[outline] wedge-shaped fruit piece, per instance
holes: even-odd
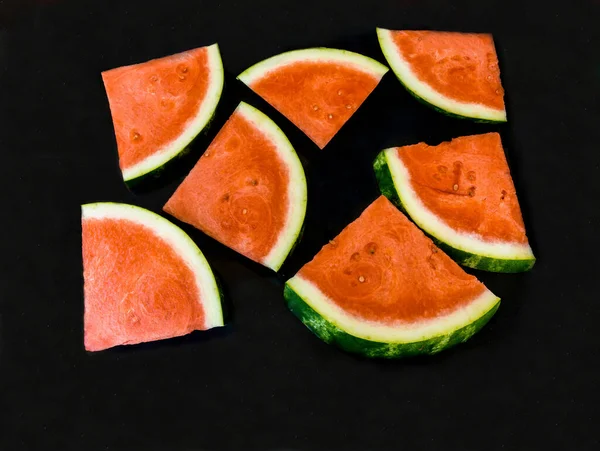
[[[303,323],[325,342],[335,344],[348,351],[375,357],[393,358],[421,354],[433,354],[470,338],[492,317],[499,305],[499,299],[474,277],[467,274],[443,252],[382,195],[368,207],[359,218],[348,226],[293,277],[286,283],[284,295],[290,309]]]
[[[184,335],[196,330],[204,330],[223,325],[220,293],[212,272],[202,253],[190,238],[180,229],[165,219],[147,210],[127,204],[109,203],[95,203],[82,205],[82,231],[85,309],[84,318],[84,336],[85,348],[90,351],[97,351],[119,345],[140,343]]]
[[[499,134],[489,133],[457,138],[436,146],[429,146],[424,143],[385,150],[375,160],[374,167],[381,191],[412,218],[417,225],[437,241],[438,245],[461,264],[474,268],[496,272],[522,272],[532,268],[535,260],[527,238],[519,204]]]
[[[359,54],[342,50],[323,48],[312,48],[293,51],[277,55],[254,65],[237,77],[262,97],[298,127],[316,144],[323,149],[375,88],[388,69],[377,61]]]
[[[300,235],[306,211],[307,195],[306,180],[302,166],[291,144],[281,130],[266,115],[242,101],[195,166],[164,207],[165,211],[179,219],[194,226],[215,239],[253,260],[277,271],[287,257]]]
[[[382,50],[389,64],[402,84],[415,96],[436,109],[450,115],[478,120],[484,122],[506,122],[506,115],[498,61],[492,36],[488,34],[480,34],[430,31],[395,31],[378,28],[377,33]]]
[[[101,73],[108,97],[115,131],[120,165],[124,180],[129,184],[151,173],[156,173],[175,157],[181,154],[195,137],[207,126],[215,111],[221,95],[224,77],[222,64],[218,46],[213,45],[196,49],[139,64],[114,69]]]

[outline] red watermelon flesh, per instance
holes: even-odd
[[[500,241],[526,244],[528,241],[518,200],[499,133],[488,133],[479,135],[459,137],[436,146],[429,146],[424,143],[397,148],[397,154],[410,174],[412,188],[427,208],[452,228],[458,231],[475,234],[489,241]]]
[[[185,132],[201,109],[211,84],[211,70],[217,70],[211,64],[209,47],[202,47],[182,53],[129,66],[118,68],[103,72],[102,76],[109,101],[116,137],[121,170],[125,171],[142,162],[149,157],[165,149]]]
[[[82,224],[85,304],[84,325],[84,336],[85,348],[90,351],[97,351],[123,344],[133,344],[184,335],[194,330],[206,329],[204,312],[193,272],[174,250],[150,229],[130,221],[115,219],[83,219]]]
[[[422,81],[441,94],[457,101],[482,104],[496,110],[504,110],[504,91],[501,84],[499,66],[492,36],[488,34],[460,33],[432,31],[391,31],[392,39],[416,76]]]
[[[387,324],[405,323],[417,323],[442,317],[468,304],[486,291],[486,287],[474,277],[466,273],[440,249],[382,195],[368,207],[359,218],[348,226],[299,271],[298,276],[312,283],[333,302],[346,312],[361,320]]]
[[[237,77],[278,110],[315,142],[322,150],[372,92],[388,69],[376,61],[359,54],[343,50],[323,48],[312,48],[283,53],[258,63],[243,72]]]
[[[344,66],[318,64],[307,62],[303,62],[283,67],[252,84],[252,89],[264,98],[308,135],[320,148],[324,148],[375,88],[379,82],[379,78]]]
[[[286,224],[290,201],[288,191],[290,180],[289,170],[278,151],[275,143],[244,114],[249,106],[241,104],[228,120],[195,166],[164,207],[165,211],[179,219],[194,226],[210,236],[256,262],[263,263],[275,245],[280,234]]]

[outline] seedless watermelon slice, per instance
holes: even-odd
[[[195,137],[207,126],[215,111],[221,95],[224,79],[222,63],[218,46],[216,44],[139,64],[114,69],[101,73],[109,101],[116,136],[120,165],[124,180],[129,183],[161,168],[175,157],[181,154]]]
[[[518,272],[530,270],[536,262],[527,238],[516,193],[499,134],[489,133],[480,135],[461,137],[437,146],[429,146],[423,143],[415,145],[389,149],[380,153],[374,164],[381,191],[404,211],[449,254],[458,262],[469,267],[496,272]]]
[[[488,34],[483,34],[425,31],[395,31],[378,28],[377,33],[382,50],[388,62],[402,84],[417,98],[447,114],[487,122],[507,122],[503,97],[504,93],[501,83],[497,57],[492,36]]]
[[[292,146],[282,131],[265,114],[242,101],[201,158],[164,207],[165,211],[179,219],[194,226],[210,236],[249,258],[277,271],[299,238],[305,216],[307,197],[306,181],[302,166]]]
[[[147,210],[127,204],[109,203],[95,203],[82,205],[82,231],[85,309],[84,318],[84,336],[85,348],[90,351],[97,351],[123,344],[133,344],[184,335],[194,330],[204,330],[223,325],[220,292],[212,272],[202,253],[190,238],[180,229],[165,219]]]
[[[359,54],[343,50],[323,48],[312,48],[283,53],[262,61],[251,67],[237,77],[262,97],[298,127],[322,149],[334,136],[374,89],[388,69],[377,61]]]
[[[433,354],[470,338],[492,317],[499,305],[499,299],[474,277],[467,274],[445,254],[382,195],[366,209],[360,217],[348,226],[293,277],[286,284],[284,295],[290,309],[310,329],[325,342],[335,344],[348,351],[375,357],[391,358],[421,354]]]

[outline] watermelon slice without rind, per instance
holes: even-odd
[[[90,351],[97,351],[124,344],[133,344],[184,335],[194,330],[204,330],[224,325],[220,292],[210,267],[202,253],[191,239],[180,229],[165,219],[147,210],[131,205],[115,203],[94,203],[82,205],[82,232],[85,306],[84,321],[84,334],[85,348]]]
[[[102,76],[109,101],[116,136],[120,167],[125,181],[130,184],[152,173],[156,174],[170,161],[183,153],[196,136],[209,124],[219,102],[224,82],[223,68],[218,44],[200,48],[143,63],[118,68],[103,72]]]
[[[485,325],[498,309],[500,300],[474,277],[467,274],[435,245],[413,224],[382,195],[366,209],[359,218],[349,225],[294,276],[286,283],[284,295],[289,308],[310,330],[327,343],[335,344],[345,350],[371,357],[393,358],[422,354],[434,354],[468,339]]]
[[[424,144],[387,149],[379,154],[374,163],[374,167],[381,191],[385,195],[410,216],[416,224],[436,241],[438,245],[459,263],[466,266],[487,271],[512,273],[526,271],[533,267],[535,259],[527,239],[518,201],[499,135],[495,132],[481,135],[461,137],[437,146],[428,146]]]
[[[449,115],[485,122],[507,122],[497,56],[491,35],[485,34],[427,31],[397,31],[378,28],[377,33],[381,48],[390,66],[400,81],[410,93],[427,104]]]
[[[255,108],[242,101],[195,166],[164,207],[165,211],[179,219],[194,226],[210,236],[245,256],[276,271],[280,268],[300,236],[306,211],[307,193],[305,174],[297,154],[286,136],[272,120]]]
[[[375,88],[388,68],[371,58],[349,51],[325,48],[311,48],[283,53],[255,64],[237,77],[268,102],[298,127],[316,144],[323,149]]]

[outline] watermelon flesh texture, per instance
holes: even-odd
[[[492,36],[488,34],[465,33],[430,31],[397,31],[377,29],[382,49],[392,68],[400,80],[412,94],[434,107],[452,115],[494,122],[506,121],[504,98],[504,92],[501,82],[498,60]]]
[[[106,71],[102,75],[110,106],[116,137],[120,166],[125,180],[130,181],[156,170],[182,152],[198,133],[204,129],[213,115],[219,100],[223,84],[223,71],[217,44],[146,62]]]
[[[363,353],[369,356],[394,357],[424,353],[434,353],[467,339],[488,321],[497,308],[499,300],[474,277],[466,273],[444,253],[382,195],[368,207],[359,218],[348,226],[328,244],[287,283],[285,295],[292,311],[303,320],[310,329],[327,342],[334,343],[350,351]]]
[[[279,128],[262,113],[242,102],[223,127],[195,166],[163,208],[166,212],[191,225],[250,259],[276,270],[280,267],[300,234],[306,207],[306,183],[303,170],[295,152]]]
[[[144,218],[154,214],[148,212],[135,215],[139,208],[120,204],[91,204],[83,207],[82,232],[85,306],[84,321],[84,338],[85,348],[90,351],[98,351],[119,345],[140,343],[184,335],[196,330],[203,330],[222,324],[219,295],[215,294],[216,284],[208,268],[208,286],[198,286],[200,268],[190,266],[188,257],[179,253],[176,247],[153,227],[152,222],[144,224]],[[188,237],[191,244],[190,251],[200,253]],[[166,226],[168,236],[170,228],[175,228],[170,224]],[[211,299],[214,305],[204,306]],[[175,234],[185,234],[176,228]],[[117,214],[126,209],[126,215]],[[200,264],[207,264],[201,257]],[[198,254],[192,258],[198,261]],[[111,214],[103,214],[103,209]]]
[[[529,269],[535,261],[529,245],[519,204],[499,133],[489,133],[480,135],[460,137],[436,146],[429,146],[425,143],[386,150],[375,164],[382,191],[386,194],[410,215],[423,230],[450,247],[449,252],[460,263],[477,268],[503,272],[512,272]],[[458,252],[453,253],[451,248],[457,248]]]
[[[238,77],[304,132],[322,150],[376,87],[387,68],[369,58],[350,52],[332,49],[307,49],[282,54],[257,64]]]

